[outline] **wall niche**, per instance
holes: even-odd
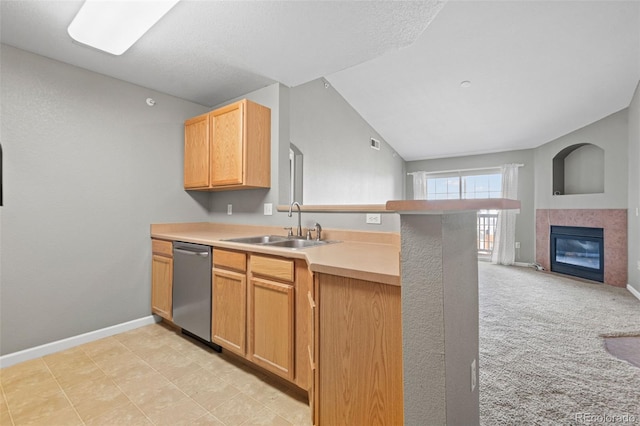
[[[560,151],[553,159],[553,164],[552,168],[553,172],[553,195],[590,194],[604,193],[604,150],[596,145],[588,143],[582,143],[569,146]]]

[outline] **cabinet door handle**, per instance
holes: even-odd
[[[174,251],[182,254],[199,256],[202,257],[206,257],[208,256],[208,252],[204,251],[205,252],[196,252],[182,249],[176,248],[175,247]]]

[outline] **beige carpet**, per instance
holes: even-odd
[[[640,302],[625,289],[583,282],[527,268],[498,266],[479,262],[480,323],[480,401],[481,425],[540,425],[613,423],[640,424],[640,368],[614,357],[606,351],[603,336],[628,335],[640,335]]]

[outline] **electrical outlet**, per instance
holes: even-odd
[[[640,270],[640,260],[638,260],[637,263],[637,269]]]
[[[227,213],[228,215],[232,215],[232,204],[228,204],[227,207]]]
[[[369,224],[381,224],[381,215],[379,214],[371,213],[367,213],[366,216],[366,223]]]
[[[474,359],[471,364],[471,391],[473,392],[475,389],[477,385],[477,376],[476,359]]]
[[[520,242],[515,242],[515,248],[518,249],[520,248]]]
[[[273,215],[272,207],[273,207],[272,203],[265,203],[264,206],[264,215]]]

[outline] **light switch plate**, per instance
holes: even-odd
[[[227,213],[228,215],[232,215],[232,204],[228,204],[227,207]]]
[[[264,215],[273,215],[273,204],[271,203],[265,203],[264,206]]]

